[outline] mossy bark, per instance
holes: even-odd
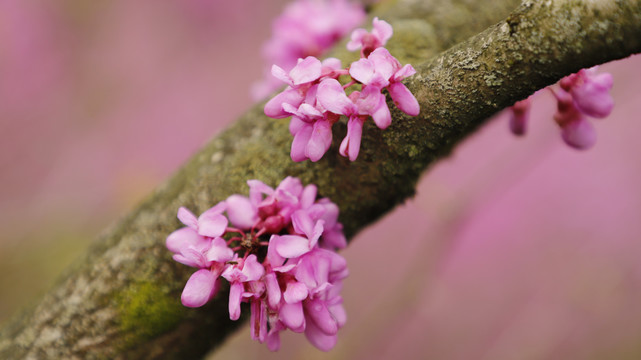
[[[413,118],[393,110],[393,123],[386,131],[380,131],[370,124],[365,126],[361,152],[357,161],[352,163],[337,154],[338,140],[319,163],[293,163],[289,157],[290,138],[287,121],[265,118],[260,103],[213,140],[135,210],[102,235],[87,254],[37,306],[5,325],[0,334],[0,358],[130,359],[139,358],[197,358],[224,340],[239,323],[228,320],[225,290],[209,304],[199,309],[184,309],[180,304],[180,293],[192,270],[173,261],[164,246],[165,237],[180,226],[175,214],[179,206],[186,206],[198,214],[234,193],[247,194],[246,180],[255,178],[273,186],[288,175],[299,177],[305,183],[317,183],[321,196],[329,197],[339,205],[348,238],[412,195],[419,175],[436,160],[448,154],[451,149],[495,112],[577,70],[641,51],[641,0],[619,1],[615,0],[587,1],[572,0],[526,1],[510,14],[519,3],[514,0],[486,2],[398,0],[381,5],[375,14],[394,24],[396,33],[387,46],[402,62],[414,64],[419,73],[405,82],[421,103],[421,114]],[[345,133],[345,123],[335,125],[334,136],[339,140]],[[353,55],[337,49],[336,55],[344,59],[353,59]],[[488,26],[486,30],[461,43]]]

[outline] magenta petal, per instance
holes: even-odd
[[[280,67],[276,65],[272,65],[271,72],[272,75],[276,78],[291,86],[293,85],[292,79],[290,77],[285,70],[284,70]]]
[[[264,274],[265,270],[262,264],[258,263],[256,255],[252,254],[247,257],[245,261],[242,272],[247,278],[247,281],[256,281],[260,279]]]
[[[277,189],[285,192],[295,198],[297,198],[302,193],[303,189],[302,182],[297,177],[288,176],[282,180],[280,184],[278,185]],[[280,198],[279,201],[283,201]]]
[[[608,116],[611,112],[614,106],[613,98],[610,96],[608,88],[605,88],[594,82],[587,82],[581,86],[573,89],[572,94],[576,105],[584,114],[597,118],[603,118]],[[610,74],[601,74],[605,76]]]
[[[356,112],[356,105],[348,98],[339,82],[334,79],[325,79],[320,84],[318,88],[317,99],[324,108],[332,112],[338,114],[349,115]]]
[[[211,264],[207,260],[204,254],[200,251],[192,247],[188,247],[190,248],[183,249],[180,254],[176,254],[172,257],[177,261],[188,266],[203,268],[209,267]]]
[[[308,237],[311,237],[314,229],[314,222],[306,211],[298,210],[292,214],[291,218],[293,227],[296,232],[300,234],[304,234]]]
[[[374,75],[375,68],[373,62],[367,59],[361,58],[361,59],[352,63],[349,69],[349,74],[356,80],[364,84],[369,84],[371,80]]]
[[[285,258],[279,255],[275,249],[280,237],[279,235],[272,235],[270,238],[267,251],[267,255],[266,259],[272,267],[276,267],[281,265],[285,262]]]
[[[278,242],[276,242],[275,247],[276,252],[281,256],[287,258],[293,258],[298,257],[310,251],[309,244],[309,240],[304,237],[293,235],[284,235],[279,237]]]
[[[390,24],[383,20],[379,20],[376,16],[373,20],[373,27],[372,34],[376,36],[381,42],[381,46],[385,45],[385,44],[393,34],[393,29]]]
[[[362,40],[364,36],[368,34],[368,32],[364,29],[360,28],[354,30],[351,35],[351,39],[347,44],[347,46],[346,46],[349,51],[353,51],[357,50],[362,47]]]
[[[342,224],[339,229],[335,230],[328,231],[324,233],[321,239],[322,241],[321,246],[327,248],[334,249],[336,248],[341,249],[346,248],[347,245],[346,238],[342,231]]]
[[[174,254],[172,257],[173,260],[179,263],[192,267],[198,268],[202,268],[201,264],[203,263],[196,260],[194,260],[194,258],[190,256],[185,256],[181,253],[177,254]]]
[[[346,136],[342,142],[340,146],[339,153],[344,156],[349,156],[350,161],[354,161],[358,156],[360,148],[361,138],[362,134],[363,120],[358,117],[351,117],[348,122],[348,132]]]
[[[303,161],[307,159],[306,151],[307,145],[312,135],[313,126],[306,123],[305,126],[301,127],[295,135],[292,143],[290,156],[294,162],[298,162]]]
[[[280,287],[278,281],[274,272],[270,272],[265,275],[265,281],[267,296],[268,303],[271,309],[276,309],[281,299],[281,294]]]
[[[313,322],[306,323],[305,333],[306,337],[310,343],[320,350],[325,351],[330,351],[336,345],[337,341],[337,335],[328,335],[319,329]]]
[[[388,88],[390,94],[396,106],[402,111],[407,114],[411,116],[417,116],[420,111],[420,107],[415,97],[404,84],[400,83],[392,83]]]
[[[223,263],[232,259],[234,254],[233,250],[228,247],[226,241],[222,238],[218,237],[213,240],[211,248],[208,251],[206,256],[207,260],[212,261]]]
[[[315,185],[311,184],[305,187],[301,195],[300,202],[301,208],[305,209],[312,206],[314,204],[317,194],[317,188]]]
[[[240,310],[241,312],[240,305],[241,299],[244,288],[243,284],[240,282],[234,282],[231,284],[230,291],[229,302],[228,307],[231,320],[238,320],[240,316]]]
[[[205,212],[199,217],[198,222],[198,233],[201,235],[211,237],[217,237],[223,235],[225,232],[228,224],[228,220],[225,216],[218,213]]]
[[[258,211],[248,198],[240,195],[232,195],[226,199],[227,205],[227,214],[230,222],[236,227],[242,229],[249,229],[257,223],[259,219],[258,215]]]
[[[307,315],[311,318],[315,325],[317,325],[320,330],[327,335],[335,335],[338,330],[337,322],[331,315],[329,311],[325,302],[318,299],[313,299],[305,302],[305,311]]]
[[[341,60],[336,58],[331,57],[322,61],[322,67],[330,69],[335,70],[339,70],[343,67],[342,66]]]
[[[375,123],[380,129],[384,129],[388,127],[391,123],[391,114],[384,95],[381,94],[380,99],[379,105],[371,115]]]
[[[204,249],[209,245],[210,241],[197,233],[195,230],[189,227],[184,227],[173,232],[167,237],[166,241],[166,245],[169,250],[175,253],[179,253],[190,246],[197,249]]]
[[[251,337],[253,340],[257,340],[262,343],[264,341],[267,334],[267,317],[265,305],[263,301],[258,300],[254,300],[251,302],[250,313],[250,324],[252,324],[251,329]]]
[[[296,108],[301,104],[303,100],[303,96],[298,91],[294,89],[288,88],[282,92],[277,95],[266,103],[264,110],[265,115],[272,118],[286,118],[292,115],[283,110],[282,105],[285,103],[289,104]]]
[[[311,121],[312,120],[319,119],[323,117],[323,114],[317,109],[311,105],[309,104],[305,103],[301,104],[298,110],[301,116],[305,117],[306,119]]]
[[[316,58],[312,56],[308,56],[308,57],[301,61],[290,71],[289,75],[292,80],[294,85],[298,85],[306,83],[311,82],[319,78],[321,74],[322,65],[320,61]]]
[[[300,282],[293,281],[288,283],[285,291],[283,295],[285,302],[290,304],[303,301],[308,295],[308,289],[305,284]]]
[[[202,269],[195,272],[189,279],[186,284],[181,296],[181,301],[184,306],[193,308],[202,306],[208,302],[215,293],[217,276],[210,271],[205,269]]]
[[[368,57],[374,64],[377,73],[381,74],[384,78],[388,80],[401,68],[398,60],[391,55],[388,50],[382,47],[379,47],[371,53]]]
[[[180,207],[177,216],[180,221],[185,225],[193,229],[197,229],[198,227],[198,221],[195,215],[185,207]]]
[[[303,128],[310,125],[308,123],[304,121],[297,117],[292,117],[289,126],[289,130],[291,135],[294,136]]]
[[[395,82],[399,82],[404,79],[417,73],[416,72],[412,65],[408,64],[407,64],[404,66],[394,74],[392,78]]]
[[[295,332],[303,332],[305,325],[305,319],[302,302],[292,303],[293,304],[286,303],[282,304],[279,313],[279,319],[290,329]]]
[[[592,124],[584,118],[579,120],[570,122],[562,128],[562,138],[571,147],[581,150],[585,150],[591,148],[596,142],[596,132]]]
[[[339,328],[343,327],[345,324],[347,320],[347,315],[345,310],[342,304],[340,303],[336,303],[338,304],[333,304],[329,306],[329,310],[333,317],[335,318]]]
[[[266,344],[269,350],[273,352],[278,351],[280,348],[280,340],[279,331],[276,331],[270,330],[266,338]]]

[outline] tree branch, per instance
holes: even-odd
[[[399,0],[382,6],[379,15],[394,25],[395,35],[387,48],[403,62],[421,63],[423,59],[432,59],[417,66],[418,74],[405,82],[421,103],[421,114],[414,119],[394,110],[392,124],[385,132],[365,125],[361,153],[357,162],[351,163],[337,154],[337,141],[319,163],[293,163],[288,156],[291,142],[286,120],[267,119],[262,112],[262,104],[255,107],[193,157],[186,165],[137,208],[101,236],[81,262],[69,270],[58,286],[49,292],[37,307],[8,323],[0,332],[0,358],[192,358],[201,356],[224,339],[238,324],[228,320],[226,292],[221,292],[217,299],[201,309],[184,309],[180,303],[180,293],[192,269],[174,262],[164,246],[165,237],[180,226],[175,213],[181,204],[199,213],[234,193],[247,194],[246,180],[256,178],[274,186],[287,175],[297,176],[305,183],[317,183],[320,195],[330,197],[341,208],[341,220],[349,237],[413,194],[417,178],[433,162],[449,153],[451,149],[495,112],[572,72],[641,51],[641,0],[614,0],[588,1],[572,0],[526,1],[506,19],[435,57],[437,53],[508,15],[507,10],[516,6],[514,0],[494,1],[485,5],[475,1],[437,1]],[[344,123],[337,123],[334,130],[337,138],[346,132]],[[344,59],[350,58],[344,51],[337,54]]]

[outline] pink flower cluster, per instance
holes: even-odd
[[[320,56],[362,22],[365,18],[365,12],[361,4],[344,0],[298,0],[289,4],[281,15],[273,22],[272,36],[263,47],[263,56],[268,64],[276,64],[289,72],[296,64],[298,59],[310,56]],[[269,74],[269,69],[267,69],[264,80],[254,85],[252,92],[253,97],[257,100],[264,98],[283,85]]]
[[[417,72],[410,64],[404,66],[383,47],[392,34],[392,27],[386,22],[375,17],[373,21],[374,30],[370,33],[363,29],[356,29],[347,47],[352,50],[361,49],[361,59],[352,63],[349,68],[343,69],[339,60],[334,58],[327,59],[322,62],[313,56],[298,60],[298,64],[288,72],[275,64],[272,68],[273,76],[288,85],[285,90],[266,103],[264,110],[266,115],[273,118],[292,117],[289,129],[294,138],[291,149],[291,157],[294,162],[309,159],[314,162],[320,160],[332,143],[332,125],[338,121],[341,115],[348,117],[347,134],[340,146],[339,153],[354,162],[359,154],[363,125],[370,116],[377,126],[383,130],[391,124],[391,114],[382,90],[387,89],[393,101],[400,110],[411,116],[417,116],[420,110],[417,100],[401,81]],[[360,85],[360,90],[354,90],[348,95],[344,91],[352,85]],[[350,80],[342,86],[338,79],[342,76],[349,76]]]
[[[346,240],[338,220],[339,208],[327,198],[316,200],[317,188],[313,185],[303,186],[297,178],[287,177],[274,189],[257,180],[249,180],[249,197],[232,195],[197,217],[184,207],[179,208],[178,218],[185,226],[169,235],[166,241],[167,248],[174,253],[173,260],[198,269],[187,281],[181,297],[183,305],[190,307],[201,307],[216,295],[222,277],[230,283],[229,302],[229,318],[236,321],[240,316],[240,303],[250,303],[252,338],[266,343],[271,351],[279,350],[280,344],[280,332],[286,329],[304,333],[312,344],[323,351],[329,351],[336,343],[337,331],[344,325],[346,318],[340,294],[342,283],[348,272],[345,259],[336,253],[336,249],[346,247]]]
[[[612,87],[613,81],[611,74],[607,73],[597,73],[597,66],[589,69],[583,69],[560,80],[560,89],[549,88],[557,101],[557,111],[554,115],[554,119],[561,129],[562,137],[566,144],[577,149],[588,149],[596,143],[596,132],[593,125],[586,117],[603,118],[607,117],[613,109],[614,103],[609,91]],[[510,122],[510,127],[513,133],[520,135],[524,134],[531,104],[531,97],[516,103],[511,108],[512,114]]]

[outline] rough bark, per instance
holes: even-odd
[[[0,358],[54,358],[77,359],[108,358],[197,358],[224,340],[238,324],[228,320],[225,290],[207,306],[196,310],[183,308],[179,299],[184,283],[193,270],[172,261],[164,246],[165,236],[180,226],[175,213],[181,204],[198,213],[234,193],[247,194],[246,179],[258,179],[274,186],[287,175],[297,176],[305,183],[317,183],[320,195],[329,197],[339,205],[348,238],[413,194],[417,178],[434,161],[448,154],[454,146],[497,111],[572,72],[641,51],[641,0],[616,0],[584,1],[574,0],[526,1],[508,16],[509,10],[517,5],[515,0],[493,1],[482,5],[477,1],[435,1],[399,0],[380,7],[378,15],[394,24],[395,34],[387,48],[404,63],[411,62],[419,73],[405,82],[421,103],[421,114],[413,118],[393,110],[393,123],[386,131],[380,131],[371,125],[365,126],[361,154],[353,164],[337,154],[338,139],[346,133],[344,122],[335,126],[335,144],[319,163],[293,163],[288,156],[291,139],[287,129],[288,120],[271,120],[262,115],[262,103],[256,106],[213,140],[142,204],[101,236],[82,261],[68,271],[61,282],[45,296],[38,306],[11,321],[0,331]],[[458,42],[494,23],[488,29],[464,42]],[[344,59],[355,58],[339,50],[337,55]],[[459,44],[435,56],[455,43]]]

